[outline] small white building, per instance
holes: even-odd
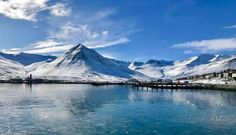
[[[236,73],[232,73],[232,77],[236,82]]]

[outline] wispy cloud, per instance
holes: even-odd
[[[5,53],[12,54],[17,54],[21,52],[29,53],[34,54],[56,54],[60,52],[64,52],[64,51],[68,50],[74,46],[75,45],[69,44],[65,44],[62,42],[58,42],[52,39],[47,39],[43,41],[39,41],[30,45],[29,47],[25,48],[18,48],[4,49],[0,49],[0,51]]]
[[[47,47],[45,48],[35,49],[23,51],[27,53],[38,54],[50,54],[54,53],[63,52],[66,50],[68,50],[74,46],[75,45],[71,45],[67,44],[68,45],[62,45]]]
[[[66,8],[66,5],[61,3],[57,3],[54,5],[50,5],[48,4],[49,0],[0,0],[0,14],[4,14],[3,15],[12,19],[17,19],[31,21],[37,21],[37,14],[42,11],[49,10],[52,16],[65,16],[69,15],[71,11],[70,8]]]
[[[95,13],[95,18],[98,19],[103,19],[108,17],[114,14],[114,12],[115,14],[117,10],[115,9],[113,9],[109,8],[111,9],[106,9],[100,10],[96,12]]]
[[[51,11],[50,9],[50,14],[54,16],[69,16],[71,13],[71,9],[67,7],[66,6],[66,5],[61,3],[57,3],[57,4],[50,7]]]
[[[32,44],[31,46],[33,46],[33,48],[38,49],[50,47],[57,46],[62,44],[62,42],[57,42],[52,39],[48,39],[46,40],[37,42]]]
[[[223,28],[228,29],[236,29],[236,23],[235,25],[226,26]]]
[[[39,54],[43,54],[54,53],[63,52],[73,47],[75,45],[69,44],[65,44],[62,42],[55,41],[54,39],[45,39],[47,40],[39,41],[30,45],[31,47],[27,49],[24,50],[24,52],[28,53]]]
[[[0,49],[0,52],[11,54],[17,54],[21,52],[22,51],[21,48],[10,48],[12,49],[7,50],[9,49]]]
[[[230,51],[236,50],[236,38],[222,38],[218,39],[203,40],[197,41],[192,41],[184,43],[176,44],[172,46],[176,48],[181,48],[189,50],[186,52],[192,52],[192,50],[197,51],[203,53],[215,52]]]
[[[130,42],[129,35],[135,32],[134,28],[128,27],[124,27],[124,23],[120,21],[114,21],[108,18],[117,12],[115,9],[108,8],[110,9],[104,9],[96,11],[83,11],[71,13],[73,17],[69,18],[58,19],[54,19],[50,20],[51,28],[48,32],[48,35],[45,40],[39,41],[30,45],[35,49],[41,47],[45,48],[41,51],[35,51],[37,52],[41,52],[41,54],[44,49],[47,52],[46,48],[49,48],[50,50],[55,49],[55,51],[62,51],[57,49],[60,46],[64,46],[65,44],[69,45],[75,45],[81,43],[90,48],[99,48],[117,45],[124,44]],[[65,49],[67,47],[61,47]],[[56,48],[53,46],[57,46]],[[85,16],[92,16],[88,17]]]
[[[41,11],[48,11],[52,16],[46,17],[47,21],[48,27],[46,31],[47,33],[43,39],[30,44],[20,50],[4,50],[4,52],[13,53],[21,52],[45,54],[50,53],[56,53],[64,51],[68,49],[74,45],[81,43],[90,48],[99,48],[117,45],[123,44],[127,43],[131,41],[128,36],[136,31],[133,24],[127,20],[123,19],[116,19],[110,17],[114,15],[118,12],[116,8],[107,8],[98,10],[86,9],[83,8],[78,11],[72,11],[68,4],[64,3],[59,3],[49,4],[49,0],[23,0],[20,2],[17,0],[10,0],[6,1],[0,0],[0,5],[4,3],[5,7],[0,6],[0,14],[4,14],[4,15],[13,19],[22,19],[30,21],[37,21],[37,14]]]
[[[72,40],[76,40],[74,39],[81,40],[77,42],[81,42],[87,39],[96,38],[98,35],[98,33],[91,31],[88,27],[88,25],[80,25],[76,26],[70,22],[67,23],[61,26],[59,30],[57,31],[50,31],[49,33],[49,37],[52,38],[62,40],[67,40],[65,41]]]
[[[96,30],[91,30],[93,29],[89,28],[89,25],[78,25],[76,26],[71,23],[66,23],[65,25],[61,27],[58,31],[54,31],[49,33],[49,38],[50,38],[62,41],[69,42],[73,43],[74,42],[83,44],[90,48],[98,48],[111,46],[115,45],[122,44],[126,43],[130,41],[129,39],[120,35],[113,35],[110,31],[106,30],[100,30],[102,31]]]
[[[106,53],[102,52],[102,56],[110,59],[116,59],[116,54],[110,53]]]
[[[82,44],[84,44],[88,47],[93,48],[101,48],[111,46],[122,44],[124,44],[130,42],[130,39],[126,38],[119,38],[121,39],[111,40],[112,41],[106,40],[101,40],[87,41]]]
[[[48,0],[0,0],[0,13],[6,16],[7,17],[14,19],[22,19],[31,21],[35,21],[37,20],[36,17],[37,13],[47,7],[47,4]]]

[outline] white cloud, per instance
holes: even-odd
[[[63,52],[73,47],[75,45],[68,44],[64,44],[66,43],[56,41],[53,39],[45,39],[47,40],[39,41],[30,45],[32,47],[23,51],[27,53],[39,54],[43,54],[54,53]]]
[[[102,52],[101,55],[104,57],[111,59],[116,59],[116,55],[115,57],[116,54],[110,53],[106,53]]]
[[[109,33],[109,31],[104,31],[103,30],[102,35],[108,35]]]
[[[10,51],[21,51],[21,48],[11,48]]]
[[[121,44],[128,43],[130,40],[124,35],[115,35],[109,31],[107,30],[91,30],[93,29],[88,26],[90,25],[75,25],[70,22],[62,26],[61,27],[58,31],[53,31],[49,32],[49,38],[50,38],[66,42],[69,42],[74,44],[81,43],[85,45],[90,48],[95,48],[106,47]]]
[[[47,4],[48,0],[0,0],[0,14],[2,14],[6,16],[7,17],[14,19],[22,19],[30,21],[34,21],[38,20],[36,18],[37,13],[47,7]]]
[[[47,38],[53,39],[64,43],[75,44],[81,43],[90,48],[94,48],[112,46],[127,43],[131,40],[128,37],[129,35],[134,33],[135,32],[133,23],[127,20],[120,19],[116,20],[110,18],[113,14],[114,16],[117,11],[118,10],[110,8],[97,10],[85,9],[82,8],[79,12],[75,12],[74,10],[70,17],[66,18],[56,19],[50,21],[51,27],[52,27],[48,32],[48,36]]]
[[[52,39],[48,39],[46,40],[37,42],[32,44],[31,46],[34,46],[32,47],[38,49],[42,48],[51,47],[55,46],[60,45],[63,43],[61,42],[57,42]]]
[[[27,50],[23,52],[35,54],[50,54],[54,53],[63,52],[67,50],[68,50],[74,46],[75,45],[71,45],[67,44],[69,45],[61,45],[48,47],[37,49]]]
[[[64,51],[68,50],[74,46],[75,44],[64,43],[62,42],[58,42],[53,39],[45,39],[47,40],[39,41],[30,45],[31,47],[27,49],[17,50],[9,49],[11,50],[5,50],[2,52],[15,54],[20,52],[22,52],[21,51],[26,53],[39,54],[48,54],[64,52]],[[89,48],[96,48],[105,47],[113,45],[125,43],[129,42],[129,39],[125,38],[122,38],[117,40],[108,42],[109,41],[102,41],[98,42],[98,41],[84,43],[85,46]]]
[[[0,49],[0,53],[1,52],[9,54],[17,54],[21,52],[20,48],[19,50],[15,50],[15,48],[13,48],[11,49],[7,50],[9,49]]]
[[[0,0],[0,14],[4,14],[3,15],[12,19],[17,19],[31,21],[37,21],[37,14],[42,11],[49,10],[52,16],[66,16],[70,15],[71,11],[71,9],[67,7],[66,6],[65,4],[61,3],[56,3],[55,5],[49,6],[48,4],[49,0]]]
[[[126,38],[120,38],[120,39],[109,42],[108,42],[99,46],[104,47],[105,47],[114,45],[127,43],[130,42],[130,39]]]
[[[110,19],[110,16],[116,13],[116,9],[105,9],[93,11],[84,9],[79,12],[71,11],[70,7],[65,4],[60,3],[48,5],[48,0],[38,0],[40,1],[33,0],[22,0],[25,1],[30,1],[39,2],[39,1],[43,2],[45,6],[41,6],[38,10],[33,10],[32,14],[34,15],[30,19],[26,18],[27,15],[17,19],[23,19],[33,21],[37,20],[37,13],[41,11],[46,11],[44,10],[50,11],[50,14],[54,16],[64,16],[71,15],[67,17],[49,17],[48,24],[48,35],[45,36],[43,40],[33,43],[19,51],[14,51],[16,52],[22,51],[28,53],[37,53],[41,54],[54,53],[62,52],[70,48],[79,43],[83,44],[89,48],[98,48],[111,46],[123,44],[130,42],[129,35],[136,32],[133,27],[132,23],[126,20],[118,19],[119,20]],[[24,7],[22,12],[27,12],[28,4],[30,4],[25,2]],[[14,52],[9,50],[4,51]],[[14,1],[16,0],[9,0]],[[130,25],[123,25],[128,24]]]
[[[230,29],[236,29],[236,25],[232,25],[230,26],[226,26],[223,28]]]
[[[22,51],[26,53],[39,54],[48,54],[64,52],[64,51],[68,50],[74,46],[76,44],[71,44],[67,43],[59,42],[53,39],[45,39],[47,40],[39,41],[30,45],[30,48],[24,49],[18,49],[18,48],[13,50],[13,49],[8,50],[4,50],[4,52],[9,53],[18,53]],[[86,44],[83,44],[89,48],[96,48],[105,47],[113,45],[125,43],[129,42],[129,39],[125,38],[122,38],[117,40],[108,42],[109,41],[102,41],[99,42],[97,41],[84,43]]]
[[[61,3],[57,3],[57,4],[50,7],[51,11],[50,9],[50,14],[54,16],[69,16],[71,13],[71,9],[67,7],[66,6],[66,5]]]
[[[184,54],[192,54],[195,53],[191,50],[186,50],[185,49]]]
[[[108,17],[114,14],[116,11],[115,9],[106,9],[98,11],[95,13],[95,18],[98,19],[103,19]]]
[[[66,44],[62,42],[58,42],[52,39],[45,39],[47,40],[39,41],[37,42],[32,44],[27,48],[17,48],[5,49],[1,49],[0,51],[5,53],[12,54],[17,54],[21,52],[36,54],[48,54],[64,52],[64,51],[68,50],[74,46],[75,45],[70,44]]]
[[[96,33],[91,31],[88,27],[88,25],[82,25],[74,26],[74,25],[70,23],[67,23],[61,27],[58,31],[49,32],[49,37],[52,38],[58,39],[61,40],[76,40],[74,39],[81,40],[78,42],[81,42],[87,39],[95,37],[98,34]]]
[[[118,39],[109,41],[104,40],[106,41],[101,40],[87,41],[82,44],[86,45],[87,47],[94,48],[101,48],[111,46],[122,44],[124,44],[129,42],[131,41],[127,38],[122,38]]]
[[[204,53],[214,52],[231,51],[236,50],[236,38],[221,38],[219,39],[204,40],[198,41],[194,41],[183,43],[173,45],[173,47],[178,48],[182,48],[190,50],[188,51],[195,50]]]

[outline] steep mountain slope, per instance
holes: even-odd
[[[137,71],[153,78],[169,78],[174,79],[187,76],[194,75],[199,75],[209,73],[218,72],[229,69],[236,69],[236,56],[220,55],[201,54],[203,55],[201,55],[190,58],[186,60],[173,62],[167,61],[159,61],[151,60],[145,63],[140,63],[136,62],[130,64],[129,68],[133,70]]]
[[[16,61],[26,66],[37,62],[45,61],[49,61],[49,62],[54,60],[57,58],[54,56],[47,56],[32,54],[23,53],[15,54],[8,54],[0,52],[0,56],[1,56],[7,59],[14,61]]]
[[[25,66],[17,62],[9,60],[0,56],[0,79],[7,79],[12,77],[13,78],[17,77],[17,76],[21,77],[24,76],[25,72],[24,67]]]
[[[210,55],[204,59],[203,60],[202,55],[194,57],[193,57],[187,60],[179,62],[176,62],[174,66],[168,66],[164,68],[165,77],[168,78],[176,78],[193,75],[199,75],[209,73],[218,72],[229,69],[229,68],[234,69],[236,69],[235,65],[234,67],[233,65],[236,57],[234,56],[226,56],[228,57],[221,55],[212,55],[210,58]]]
[[[115,60],[106,58],[101,55],[94,50],[86,48],[86,47],[80,44],[75,46],[53,61],[49,62],[44,60],[46,60],[54,57],[49,57],[45,56],[26,54],[22,53],[18,55],[11,55],[0,53],[0,79],[7,79],[7,78],[19,76],[24,78],[26,76],[25,73],[29,74],[33,74],[34,77],[44,78],[56,80],[77,81],[86,81],[84,82],[93,81],[121,81],[129,79],[134,78],[141,80],[146,80],[164,78],[176,79],[182,77],[194,75],[199,75],[208,73],[219,72],[229,69],[236,69],[236,56],[220,55],[213,55],[205,54],[198,56],[193,57],[186,60],[173,62],[174,61],[154,60],[150,60],[146,62],[133,62],[133,63]],[[23,63],[28,66],[19,63],[19,62]],[[8,57],[4,58],[3,56]]]
[[[135,62],[130,64],[129,67],[131,69],[144,74],[144,75],[149,76],[153,78],[163,78],[165,76],[163,70],[164,67],[167,66],[172,66],[174,62],[172,61],[156,60],[150,60],[145,63],[139,62]]]
[[[193,67],[198,66],[203,64],[207,64],[210,63],[213,58],[215,58],[215,55],[204,54],[191,58],[193,60],[188,64],[186,65],[189,67]]]
[[[151,65],[159,67],[169,66],[173,65],[174,62],[172,61],[158,60],[154,60],[152,59],[148,61],[144,64],[147,65]]]
[[[133,78],[145,79],[149,78],[140,73],[135,71],[130,70],[128,67],[128,63],[115,60],[106,58],[97,53],[95,50],[89,49],[84,46],[80,44],[79,44],[63,54],[63,55],[59,57],[55,60],[50,63],[44,63],[39,65],[27,67],[28,72],[33,75],[36,76],[59,77],[56,79],[62,79],[62,77],[71,77],[70,80],[73,76],[76,80],[85,81],[116,81]]]
[[[220,72],[224,70],[231,69],[236,69],[236,57],[232,56],[232,57],[220,60],[214,61],[208,64],[204,64],[194,68],[186,72],[186,75],[191,74],[189,75],[194,75],[203,74],[215,72]]]

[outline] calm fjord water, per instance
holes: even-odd
[[[131,134],[135,135],[140,134],[144,135],[163,134],[220,134],[236,134],[236,93],[232,92],[214,91],[190,91],[184,90],[174,91],[168,90],[160,91],[137,91],[128,86],[104,86],[96,87],[89,85],[58,85],[52,84],[48,85],[42,84],[32,86],[17,84],[0,84],[0,134],[21,134],[25,135],[30,134],[54,135],[89,134],[114,134],[118,135]]]

